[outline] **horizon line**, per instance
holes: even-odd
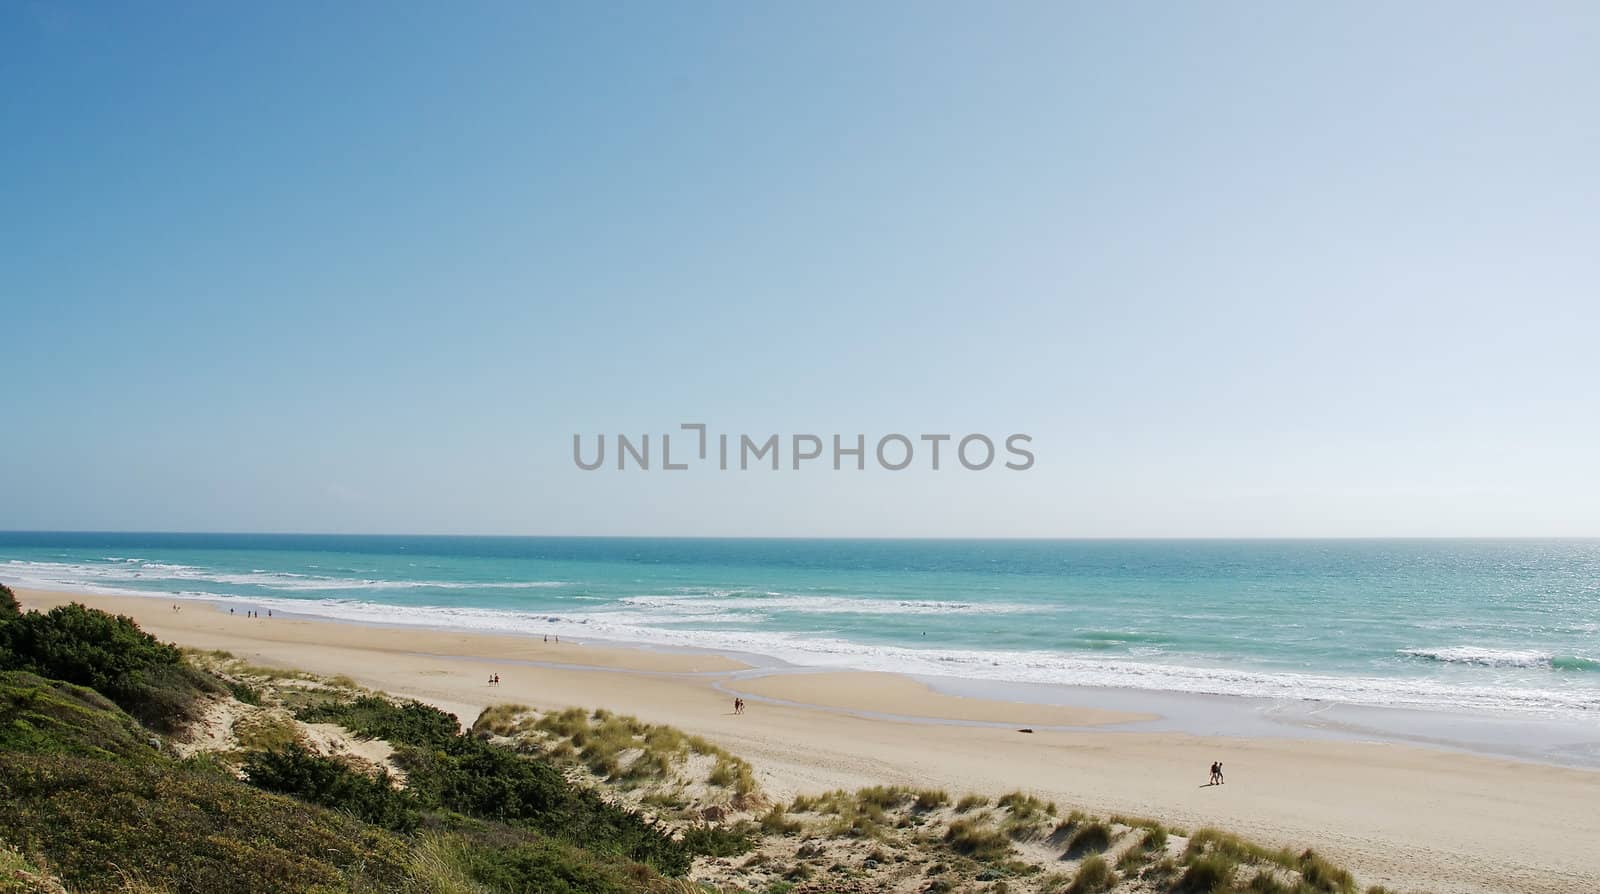
[[[1114,542],[1123,541],[1208,542],[1416,541],[1600,540],[1600,534],[1397,535],[1183,535],[993,536],[971,535],[930,536],[858,535],[671,535],[649,534],[520,534],[380,532],[274,531],[221,530],[211,531],[78,529],[0,529],[0,535],[118,535],[399,538],[594,540],[878,541],[916,541],[939,542],[979,541],[996,542]]]

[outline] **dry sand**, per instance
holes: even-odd
[[[288,619],[249,619],[191,601],[176,613],[161,599],[18,592],[30,609],[73,600],[132,617],[161,639],[203,649],[224,649],[255,663],[350,677],[369,687],[430,702],[470,722],[489,703],[515,702],[542,707],[604,707],[706,736],[754,763],[764,789],[778,796],[883,783],[996,793],[1022,788],[1071,808],[1152,816],[1183,827],[1216,826],[1274,844],[1312,847],[1352,869],[1363,883],[1437,892],[1594,892],[1600,885],[1600,773],[1395,744],[1286,739],[1201,738],[1182,734],[1083,730],[1020,733],[1008,727],[965,726],[859,716],[858,711],[919,718],[997,721],[1018,726],[1093,725],[1131,718],[1100,710],[1018,705],[946,696],[893,674],[839,673],[737,679],[740,663],[724,657],[547,643],[536,638],[452,633]],[[754,703],[743,717],[730,713],[733,693],[774,697],[793,704]],[[1205,788],[1206,767],[1213,758],[1225,762],[1229,784]],[[485,684],[498,671],[502,684]]]

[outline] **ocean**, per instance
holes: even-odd
[[[1132,689],[1581,720],[1600,719],[1600,540],[1014,541],[677,539],[0,532],[0,580],[13,586],[190,599],[346,621],[538,635],[739,653],[801,666],[896,671],[931,677]]]

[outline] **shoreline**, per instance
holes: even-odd
[[[854,620],[835,631],[826,616],[842,608],[838,596],[817,597],[828,605],[811,606],[808,586],[769,591],[747,581],[682,587],[674,577],[655,584],[606,578],[595,596],[574,582],[587,574],[559,566],[495,583],[455,577],[443,564],[418,578],[414,561],[401,568],[347,556],[339,567],[291,562],[282,569],[272,556],[215,567],[185,554],[163,556],[168,562],[128,557],[145,551],[99,544],[82,555],[28,555],[0,564],[24,588],[205,601],[358,624],[527,636],[542,633],[633,648],[717,653],[762,665],[903,673],[926,678],[987,681],[1022,692],[1034,685],[1256,699],[1266,703],[1309,702],[1377,708],[1425,717],[1452,714],[1514,717],[1547,724],[1558,740],[1587,727],[1593,748],[1557,751],[1548,756],[1471,744],[1476,750],[1570,763],[1600,765],[1600,669],[1588,642],[1546,641],[1524,648],[1460,644],[1477,638],[1417,632],[1375,645],[1359,638],[1347,660],[1322,649],[1301,660],[1304,623],[1274,623],[1268,649],[1220,647],[1214,656],[1203,640],[1185,644],[1155,630],[1136,608],[1127,620],[1118,612],[1064,622],[1083,634],[1059,641],[1048,635],[1027,646],[1031,621],[996,620],[995,638],[967,636],[968,622],[933,630],[932,638],[915,637],[918,626],[900,618],[878,637],[876,615],[901,615],[870,599],[869,622]],[[967,588],[928,583],[910,603],[937,613],[1046,612],[1034,594],[1018,603],[960,602]],[[1365,729],[1367,734],[1412,741],[1450,740],[1406,722]],[[770,604],[765,597],[778,597],[772,625],[758,611]],[[440,588],[424,596],[406,595],[413,587]],[[1195,635],[1236,635],[1232,626]],[[1057,615],[1041,614],[1037,624],[1065,621]],[[736,620],[755,610],[752,623],[709,623]],[[521,596],[559,587],[558,596]],[[1150,649],[1136,645],[1146,636],[1156,637]],[[483,586],[495,592],[461,594]]]
[[[582,642],[599,663],[579,660],[573,666],[629,668],[667,672],[720,673],[737,670],[754,675],[862,674],[913,679],[939,695],[1070,710],[1067,717],[1031,725],[1061,730],[1100,728],[1138,732],[1167,732],[1206,736],[1232,736],[1384,742],[1580,769],[1600,769],[1600,726],[1582,719],[1503,710],[1465,708],[1454,711],[1411,705],[1378,705],[1327,699],[1278,697],[1125,686],[1027,681],[801,663],[741,649],[608,638],[562,629],[572,645]],[[43,594],[73,594],[95,598],[149,600],[224,608],[271,607],[280,619],[393,631],[395,635],[474,637],[504,641],[496,650],[508,660],[518,660],[519,647],[538,640],[542,634],[322,615],[306,611],[300,600],[220,596],[197,593],[160,593],[112,588],[77,590],[24,586],[19,589]],[[1006,721],[967,717],[930,717],[877,708],[798,702],[764,693],[761,686],[747,691],[724,687],[729,695],[904,722],[1008,725]],[[696,659],[641,661],[640,656],[700,656]],[[561,661],[573,661],[570,650]]]
[[[1139,728],[1155,722],[1131,711],[1108,717],[1096,705],[1045,706],[947,694],[905,676],[844,673],[792,704],[753,703],[748,715],[732,716],[723,683],[738,688],[757,669],[723,656],[696,656],[512,637],[377,627],[297,618],[249,619],[210,609],[172,612],[171,600],[18,590],[25,608],[75,601],[132,617],[159,639],[201,649],[223,649],[253,663],[349,677],[370,688],[435,704],[469,723],[489,704],[520,703],[548,708],[603,707],[708,737],[753,763],[762,786],[776,797],[882,784],[933,785],[955,792],[1029,790],[1071,807],[1143,815],[1190,828],[1211,825],[1277,845],[1315,848],[1356,871],[1363,883],[1434,892],[1561,892],[1600,888],[1600,857],[1583,843],[1600,836],[1600,772],[1363,739],[1209,735]],[[1199,785],[1212,758],[1228,766],[1230,785],[1212,789]],[[922,722],[861,716],[851,710],[887,705]],[[1076,728],[1052,728],[1044,719],[1072,719]],[[504,674],[500,687],[485,684],[489,673]]]

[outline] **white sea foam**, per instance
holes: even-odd
[[[1432,649],[1414,648],[1400,650],[1400,654],[1415,658],[1445,663],[1507,668],[1554,668],[1560,670],[1600,670],[1600,660],[1581,656],[1564,656],[1545,651],[1500,649],[1466,646]]]
[[[300,592],[427,589],[461,590],[554,588],[567,585],[565,581],[477,581],[395,580],[341,577],[290,572],[273,572],[255,569],[247,573],[220,572],[181,564],[149,562],[138,559],[123,559],[114,564],[39,562],[12,560],[1,565],[6,575],[25,585],[75,587],[107,581],[162,580],[259,587],[281,591]]]
[[[1534,667],[1549,666],[1554,657],[1551,653],[1531,650],[1512,650],[1463,646],[1437,649],[1413,648],[1399,650],[1401,655],[1447,663],[1469,664],[1490,667]]]
[[[968,614],[1013,614],[1039,610],[1028,605],[927,600],[887,599],[858,596],[816,596],[767,592],[758,594],[739,591],[712,591],[703,596],[667,596],[645,595],[622,598],[619,602],[629,606],[686,615],[705,616],[728,611],[783,611],[810,614],[939,615]]]

